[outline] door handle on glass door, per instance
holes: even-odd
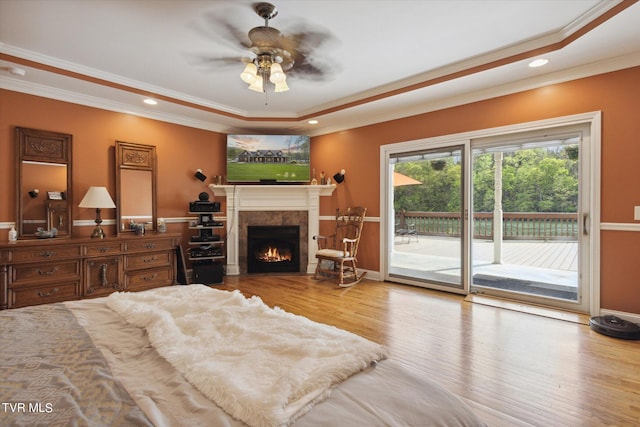
[[[588,221],[589,213],[583,213],[583,235],[587,236],[588,234],[589,236]]]

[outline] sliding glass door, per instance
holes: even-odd
[[[461,293],[480,293],[584,312],[597,311],[599,285],[597,281],[598,261],[593,255],[598,246],[599,137],[600,115],[596,112],[571,117],[395,144],[381,147],[382,200],[381,247],[382,272],[384,280]]]
[[[472,140],[472,174],[473,214],[471,226],[473,230],[471,292],[487,294],[587,311],[586,298],[588,274],[580,275],[581,260],[588,251],[588,231],[581,220],[587,216],[589,201],[589,180],[588,167],[581,167],[589,157],[589,126],[569,126],[550,130],[526,132],[495,138],[480,138]]]
[[[435,149],[394,154],[390,158],[388,171],[390,179],[391,216],[394,224],[390,230],[389,261],[389,276],[394,280],[411,284],[430,283],[449,288],[462,289],[464,265],[463,260],[465,231],[464,220],[464,193],[463,189],[464,175],[464,146],[453,145]]]

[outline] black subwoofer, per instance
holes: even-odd
[[[209,264],[197,264],[193,265],[192,272],[192,283],[199,284],[219,284],[223,283],[223,265],[220,263],[213,263]]]

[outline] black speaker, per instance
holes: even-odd
[[[197,264],[193,265],[192,272],[192,283],[197,284],[223,284],[223,265],[220,263],[211,263],[209,264]]]

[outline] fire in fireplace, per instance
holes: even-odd
[[[257,254],[258,260],[261,262],[269,262],[267,263],[276,262],[286,262],[292,260],[292,254],[288,249],[281,252],[278,247],[273,247],[269,246],[269,247],[263,250]]]
[[[299,272],[299,226],[248,226],[247,233],[248,240],[247,249],[247,269],[248,273],[291,272]]]

